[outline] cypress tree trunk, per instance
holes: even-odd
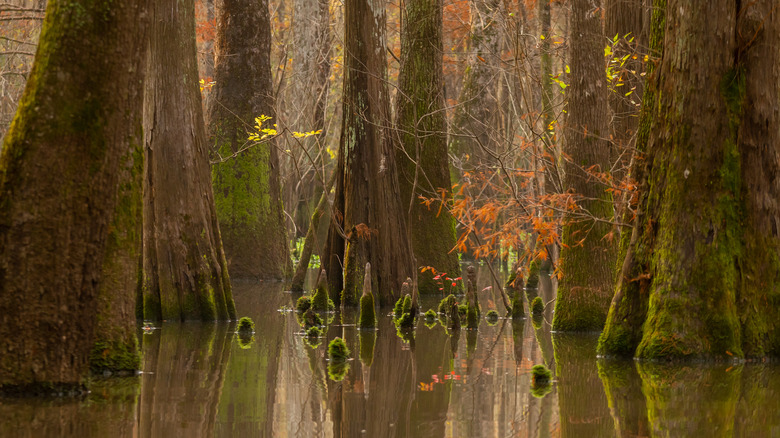
[[[254,119],[262,114],[274,118],[270,57],[271,42],[268,0],[224,0],[217,11],[216,57],[215,82],[209,107],[209,141],[220,161],[212,167],[216,208],[231,276],[269,279],[279,279],[291,274],[291,268],[279,180],[279,167],[275,140],[270,141],[247,148],[247,130],[255,124]],[[277,123],[272,118],[267,125]]]
[[[628,152],[629,148],[633,148],[638,122],[638,107],[632,102],[641,102],[643,94],[643,83],[639,75],[643,70],[643,61],[641,57],[647,44],[648,32],[645,16],[649,9],[645,3],[648,0],[610,0],[605,3],[605,22],[604,27],[607,40],[612,40],[617,34],[619,43],[619,47],[612,48],[617,51],[616,57],[631,53],[625,50],[631,48],[623,44],[624,38],[632,39],[637,58],[629,57],[624,64],[625,74],[621,73],[619,78],[622,82],[620,88],[615,83],[613,89],[609,94],[609,105],[612,112],[611,129],[613,148],[611,161],[620,163],[616,167],[615,177],[623,177],[633,154]],[[637,72],[632,75],[630,71]],[[625,95],[630,92],[629,96]]]
[[[553,104],[553,94],[551,42],[551,0],[537,0],[538,16],[540,31],[539,50],[541,93],[542,152],[541,157],[543,184],[541,184],[544,194],[553,194],[562,192],[561,177],[559,172],[558,161],[560,153],[555,141],[555,134]]]
[[[51,0],[48,9],[33,70],[14,121],[6,137],[0,158],[0,392],[32,392],[80,389],[95,337],[99,308],[99,287],[107,259],[105,251],[110,239],[127,230],[111,230],[111,226],[122,222],[121,218],[114,219],[121,184],[130,184],[134,149],[141,143],[141,101],[144,71],[142,62],[146,31],[147,2],[115,1],[111,3]],[[129,299],[124,288],[114,292],[118,301]]]
[[[401,36],[401,61],[396,108],[397,126],[402,144],[395,154],[399,169],[399,181],[404,211],[409,211],[412,246],[418,269],[422,266],[431,266],[453,278],[461,276],[457,253],[453,250],[456,241],[454,220],[448,209],[451,198],[451,186],[446,139],[446,124],[444,106],[442,62],[442,0],[408,0],[406,4],[406,13]],[[435,282],[431,270],[419,275],[418,286],[421,293],[438,293],[438,286]],[[444,203],[437,201],[427,206],[422,203],[418,196],[443,199]]]
[[[162,0],[155,2],[151,10],[152,21],[148,77],[144,102],[145,154],[143,255],[144,259],[144,318],[153,320],[232,319],[235,314],[227,268],[215,211],[198,80],[195,36],[194,1]]]
[[[313,208],[322,191],[322,183],[317,176],[322,166],[330,160],[324,150],[325,145],[321,143],[326,138],[325,113],[329,93],[330,59],[332,41],[329,0],[294,0],[292,25],[293,39],[292,55],[293,65],[293,72],[286,87],[287,98],[285,104],[286,117],[285,122],[292,130],[302,132],[322,130],[320,135],[290,141],[290,154],[282,164],[289,179],[283,185],[284,201],[294,218],[299,237],[308,230]]]
[[[453,116],[453,126],[451,131],[450,150],[456,157],[460,169],[470,170],[477,169],[482,164],[489,164],[496,161],[490,157],[497,152],[497,141],[495,137],[497,130],[498,98],[497,75],[500,64],[501,34],[499,24],[502,19],[503,6],[501,0],[469,0],[471,23],[467,67],[464,73],[463,84]]]
[[[113,220],[109,226],[108,239],[102,270],[102,278],[98,288],[98,314],[96,334],[90,357],[90,367],[94,372],[117,371],[130,371],[139,369],[141,360],[138,349],[136,311],[142,274],[140,265],[142,254],[142,214],[143,148],[142,139],[139,134],[134,140],[129,151],[123,156],[118,174],[120,181],[117,193],[117,202]],[[137,104],[137,128],[140,132],[142,120],[141,92],[139,92]]]
[[[613,227],[603,221],[611,219],[613,214],[612,198],[605,184],[592,175],[596,172],[608,172],[610,168],[608,113],[608,96],[603,64],[592,60],[602,59],[604,46],[600,14],[591,13],[591,0],[574,0],[572,5],[570,65],[571,69],[567,121],[565,133],[565,149],[570,158],[565,161],[565,187],[572,192],[578,203],[565,214],[560,265],[564,274],[558,289],[553,322],[553,331],[598,331],[603,328],[613,291],[612,287],[613,271],[616,254],[616,245],[605,237]]]
[[[392,305],[399,295],[402,282],[413,274],[412,254],[401,204],[395,160],[395,147],[392,136],[388,94],[386,86],[385,31],[385,4],[374,0],[346,0],[345,5],[345,63],[342,134],[340,145],[334,208],[334,220],[329,231],[329,244],[324,257],[331,291],[340,291],[338,280],[343,262],[344,296],[354,306],[362,290],[365,263],[370,262],[373,269],[372,289],[377,291],[381,306]],[[350,238],[347,246],[338,229],[347,230]]]
[[[780,166],[777,100],[780,96],[780,73],[776,69],[780,56],[776,49],[780,36],[780,16],[773,2],[765,0],[740,6],[738,2],[725,0],[703,3],[686,0],[671,0],[666,3],[664,50],[657,77],[659,93],[653,106],[653,122],[650,132],[640,209],[617,290],[599,347],[602,354],[634,355],[643,358],[701,358],[756,357],[780,354],[780,263],[777,256],[780,240],[778,224],[780,187],[776,181]],[[660,21],[654,21],[654,40],[661,31]]]

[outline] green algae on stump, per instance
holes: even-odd
[[[311,297],[307,296],[302,296],[297,300],[296,305],[296,311],[300,313],[304,313],[312,306]]]
[[[543,301],[541,297],[537,296],[538,297],[534,298],[531,304],[532,312],[533,315],[542,315],[544,311],[544,306],[545,308]]]
[[[449,294],[449,295],[442,299],[439,304],[438,307],[438,313],[441,314],[447,314],[452,304],[453,303],[457,301],[455,296],[453,294]]]
[[[340,337],[336,337],[329,343],[328,348],[328,355],[331,362],[343,362],[347,360],[350,354],[350,350],[348,349],[344,340]]]
[[[487,313],[485,317],[489,325],[495,325],[499,319],[499,315],[497,311],[495,310],[491,310]]]
[[[528,289],[535,289],[538,287],[539,279],[539,264],[537,260],[533,260],[529,265],[529,269],[528,278],[525,286]]]
[[[237,328],[237,332],[242,333],[254,333],[255,326],[253,320],[248,317],[243,317],[238,321]]]
[[[326,311],[333,310],[335,306],[334,307],[333,301],[329,298],[325,276],[323,269],[318,277],[318,282],[315,293],[311,299],[311,307],[316,311]]]
[[[531,370],[532,376],[532,387],[540,387],[545,386],[550,384],[552,374],[550,370],[546,366],[542,364],[538,364],[533,366]]]
[[[363,329],[371,329],[376,327],[377,320],[376,317],[374,303],[374,299],[371,288],[371,267],[370,263],[366,263],[363,289],[363,293],[360,300],[360,320],[359,327]]]

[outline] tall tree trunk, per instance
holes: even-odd
[[[546,194],[562,193],[562,178],[559,172],[558,161],[560,153],[556,145],[553,105],[552,57],[551,42],[552,38],[551,29],[551,0],[538,0],[538,17],[540,30],[539,49],[541,93],[541,109],[542,137],[542,150],[541,158],[543,182],[540,186]]]
[[[320,135],[291,141],[289,159],[295,163],[286,163],[289,180],[283,189],[285,194],[285,203],[293,216],[299,236],[307,231],[314,206],[322,191],[324,175],[321,175],[321,168],[330,159],[324,151],[325,127],[325,110],[329,91],[330,59],[332,41],[330,17],[328,0],[295,0],[292,26],[293,34],[292,56],[293,62],[293,73],[287,86],[286,123],[292,130],[302,132],[324,130]]]
[[[145,152],[143,256],[144,260],[144,318],[153,320],[232,319],[236,314],[215,210],[198,81],[193,0],[162,0],[154,2],[151,11],[152,22],[147,84],[144,99]]]
[[[702,358],[755,357],[780,354],[780,264],[776,255],[780,244],[780,185],[776,176],[780,173],[779,135],[780,111],[776,104],[780,95],[780,74],[775,67],[780,61],[776,48],[780,38],[780,14],[773,1],[765,0],[744,5],[732,0],[701,3],[688,0],[671,0],[655,4],[655,11],[666,10],[666,17],[654,20],[652,41],[656,43],[663,34],[663,51],[655,89],[664,90],[647,103],[653,111],[642,182],[639,209],[627,255],[599,349],[604,355],[633,355],[643,358]]]
[[[463,78],[463,84],[453,116],[453,123],[449,148],[456,157],[456,168],[468,170],[479,169],[481,165],[493,163],[492,154],[497,153],[498,142],[496,136],[498,105],[497,90],[501,42],[500,23],[502,19],[503,8],[501,0],[469,0],[471,22],[467,66]]]
[[[102,269],[102,278],[98,288],[98,316],[96,333],[90,357],[90,367],[94,372],[117,371],[130,371],[139,369],[141,359],[139,353],[136,321],[138,301],[142,278],[141,265],[142,250],[143,162],[143,146],[142,139],[139,134],[131,146],[131,150],[122,157],[122,164],[117,177],[121,180],[117,193],[117,203],[114,213],[114,217],[109,227],[108,241]],[[141,130],[142,116],[141,92],[138,94],[137,127]],[[142,67],[138,71],[145,71]]]
[[[247,149],[247,132],[254,123],[254,118],[262,115],[274,117],[270,59],[271,39],[268,0],[223,0],[217,10],[216,61],[216,83],[212,91],[212,101],[209,106],[209,137],[218,161],[212,168],[216,207],[231,276],[270,279],[279,279],[291,274],[291,267],[281,195],[276,141],[272,139]]]
[[[6,138],[0,159],[0,392],[80,389],[96,333],[99,293],[111,225],[114,218],[121,184],[131,184],[134,148],[141,143],[141,104],[147,11],[148,2],[115,1],[111,3],[51,0],[44,24],[39,51],[17,114]],[[117,300],[132,298],[121,296],[127,289],[114,290]]]
[[[389,100],[386,83],[385,34],[385,4],[377,0],[346,0],[345,5],[345,59],[342,135],[340,145],[334,208],[334,220],[329,231],[329,244],[324,257],[331,291],[339,291],[337,280],[343,262],[344,296],[347,304],[356,305],[362,289],[365,263],[370,261],[372,268],[372,290],[378,291],[380,305],[389,305],[398,297],[403,281],[413,275],[413,260],[400,197],[390,116]],[[338,228],[345,230],[350,240],[345,244]]]
[[[645,4],[647,0],[607,0],[605,4],[605,36],[609,41],[618,36],[618,47],[613,47],[613,52],[617,51],[616,56],[622,56],[626,54],[637,55],[635,60],[632,55],[626,60],[619,78],[621,86],[614,85],[614,91],[609,93],[609,104],[612,111],[611,130],[613,146],[613,162],[619,161],[616,167],[617,175],[624,175],[632,154],[628,152],[634,148],[633,142],[638,124],[638,109],[635,102],[641,102],[643,94],[643,82],[640,75],[643,70],[643,56],[647,47],[648,35],[646,13],[649,9]],[[632,40],[631,45],[627,44],[626,38]],[[625,95],[630,92],[629,96]]]
[[[599,331],[604,325],[613,291],[612,286],[613,271],[616,255],[616,246],[607,236],[612,227],[607,221],[613,217],[612,197],[606,185],[593,174],[608,172],[610,168],[607,84],[602,63],[593,61],[602,59],[604,46],[601,17],[593,0],[574,0],[572,5],[570,65],[571,65],[570,85],[567,89],[569,98],[567,106],[568,116],[565,131],[565,150],[569,157],[565,162],[565,186],[577,202],[564,218],[560,265],[564,274],[558,289],[552,330],[561,331]]]
[[[397,126],[402,144],[396,153],[403,210],[409,212],[412,246],[418,270],[421,266],[431,266],[440,272],[446,272],[452,279],[461,276],[457,253],[453,250],[456,241],[454,220],[449,210],[451,192],[444,106],[442,60],[442,0],[408,0],[406,6],[401,37],[401,62],[396,106]],[[420,292],[438,293],[438,286],[434,280],[432,270],[419,275],[418,286]],[[421,202],[420,196],[437,200],[427,205]]]

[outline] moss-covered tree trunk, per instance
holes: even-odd
[[[123,156],[118,174],[120,181],[117,194],[117,203],[108,233],[108,241],[102,269],[102,278],[98,288],[98,311],[97,328],[90,357],[90,368],[96,372],[114,371],[127,372],[139,369],[141,359],[139,353],[136,320],[138,293],[142,277],[141,267],[142,233],[142,222],[143,142],[140,134],[142,105],[139,92],[138,107],[138,119],[136,125],[140,132],[131,145],[132,149]]]
[[[232,319],[236,314],[215,210],[198,78],[195,36],[194,1],[163,0],[154,2],[150,14],[152,18],[147,84],[145,88],[144,111],[145,145],[143,251],[144,265],[144,318],[156,320],[201,320]]]
[[[563,275],[558,291],[553,322],[553,331],[598,331],[603,327],[612,295],[613,273],[617,244],[606,237],[613,227],[607,221],[613,217],[612,197],[606,186],[597,175],[609,172],[610,165],[608,117],[609,113],[607,88],[603,63],[593,61],[603,58],[604,42],[600,15],[591,13],[591,2],[587,0],[574,0],[572,4],[570,65],[571,69],[567,108],[568,116],[565,130],[564,149],[568,156],[564,164],[565,172],[564,185],[576,201],[568,211],[564,218],[560,264]]]
[[[212,90],[208,111],[209,142],[214,152],[212,156],[216,162],[212,168],[215,199],[225,253],[232,276],[268,279],[279,279],[292,274],[279,181],[279,167],[275,139],[247,148],[247,132],[255,125],[254,118],[262,115],[275,117],[270,61],[271,39],[268,0],[224,0],[217,10],[215,85]],[[274,118],[265,124],[277,123]]]
[[[413,275],[412,254],[402,207],[395,161],[395,144],[391,127],[390,108],[386,83],[385,4],[376,0],[346,0],[345,5],[345,46],[343,116],[334,207],[334,218],[329,231],[328,248],[323,259],[326,265],[330,290],[339,293],[338,282],[343,262],[344,297],[355,305],[362,291],[364,267],[368,261],[373,268],[372,289],[377,291],[381,306],[392,305],[398,297],[404,280]],[[338,232],[341,227],[350,237],[348,243]]]
[[[432,266],[439,272],[446,272],[451,279],[461,276],[457,253],[453,250],[456,240],[454,220],[448,208],[451,197],[451,187],[444,106],[442,62],[442,0],[411,0],[406,2],[406,7],[401,36],[401,63],[399,75],[399,90],[396,96],[396,114],[401,146],[396,153],[403,208],[408,214],[411,233],[412,246],[418,269],[422,266]],[[438,286],[434,280],[432,271],[428,270],[419,275],[418,288],[421,293],[438,293]],[[426,206],[419,197],[438,199]]]
[[[665,20],[654,20],[652,41],[664,34],[664,48],[656,78],[657,95],[653,102],[639,208],[620,279],[599,348],[604,355],[633,355],[643,358],[725,358],[735,356],[757,357],[780,354],[780,268],[779,249],[780,186],[777,182],[780,165],[777,100],[780,96],[780,53],[776,48],[780,38],[780,15],[770,0],[741,5],[735,1],[700,2],[680,0],[667,1]]]
[[[80,389],[98,327],[99,293],[109,241],[112,227],[122,220],[115,218],[121,184],[128,184],[133,164],[132,152],[141,142],[141,102],[144,72],[143,58],[148,2],[140,1],[89,2],[66,0],[50,0],[34,65],[15,118],[5,138],[0,159],[0,391],[5,392],[35,392]],[[118,299],[134,298],[121,296],[127,289],[114,291]]]

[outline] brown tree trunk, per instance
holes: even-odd
[[[141,101],[144,71],[143,66],[148,2],[115,1],[111,3],[52,0],[44,24],[40,45],[22,102],[5,141],[0,160],[0,391],[5,392],[32,392],[80,389],[96,333],[99,291],[108,241],[115,214],[120,184],[131,184],[132,152],[141,141]],[[126,289],[116,292],[119,297]]]
[[[262,115],[275,117],[270,61],[271,38],[268,0],[223,0],[217,11],[216,60],[216,76],[208,111],[210,144],[214,149],[213,180],[217,213],[231,276],[267,279],[279,279],[292,274],[281,194],[276,141],[271,139],[247,148],[247,130],[255,125],[254,118]],[[276,123],[274,118],[262,126]]]
[[[304,239],[304,243],[298,264],[295,269],[290,288],[292,292],[302,292],[308,267],[315,248],[322,252],[322,246],[321,242],[317,242],[318,231],[321,217],[328,212],[328,195],[332,189],[336,175],[334,171],[321,195],[315,210],[312,215],[307,232]],[[330,217],[329,213],[326,217]]]
[[[152,21],[148,77],[144,101],[145,152],[143,255],[144,259],[144,318],[153,320],[230,319],[235,318],[235,309],[214,204],[198,80],[195,36],[194,1],[163,0],[155,2],[151,10]]]
[[[288,140],[290,152],[284,164],[288,180],[283,188],[285,204],[294,218],[299,238],[309,227],[309,222],[315,203],[322,191],[323,179],[322,166],[330,160],[322,143],[326,137],[325,112],[329,90],[330,58],[332,45],[331,24],[328,0],[295,0],[292,26],[293,34],[292,54],[293,64],[293,72],[286,87],[287,99],[285,103],[286,118],[285,123],[292,131],[306,132],[324,130],[320,135],[305,138]]]
[[[653,40],[664,34],[664,48],[657,77],[657,89],[663,91],[654,97],[651,125],[638,215],[616,293],[599,347],[603,355],[634,355],[644,358],[704,358],[757,357],[780,354],[780,264],[776,255],[780,244],[780,214],[778,174],[780,170],[778,127],[780,112],[776,104],[780,95],[780,74],[775,67],[780,61],[776,48],[780,37],[780,14],[773,1],[765,0],[744,4],[731,0],[702,3],[688,0],[656,1],[655,10],[666,9],[665,20],[654,20]],[[657,25],[665,22],[665,30]]]
[[[398,297],[403,281],[414,274],[412,255],[401,203],[396,170],[394,142],[392,138],[389,101],[386,83],[385,34],[385,4],[376,0],[346,0],[345,5],[345,45],[343,117],[334,208],[334,221],[329,231],[329,246],[324,258],[332,291],[338,291],[336,276],[341,276],[341,265],[337,264],[343,261],[344,294],[347,304],[356,305],[362,289],[365,263],[371,262],[373,281],[372,289],[378,291],[380,305],[390,305]],[[346,246],[339,233],[339,226],[349,234],[350,240]]]
[[[406,6],[401,38],[401,63],[399,75],[399,88],[396,98],[397,127],[402,145],[396,152],[403,211],[408,213],[412,244],[417,268],[430,266],[452,278],[461,276],[457,253],[453,251],[456,241],[454,220],[449,210],[452,197],[447,146],[442,64],[442,15],[443,5],[441,0],[408,0]],[[432,271],[427,270],[419,276],[418,286],[421,293],[439,293]],[[436,200],[428,205],[424,204],[419,196]]]
[[[109,230],[108,241],[102,269],[102,277],[98,291],[98,313],[97,328],[90,359],[90,368],[95,372],[117,371],[126,372],[139,369],[140,365],[136,320],[138,293],[142,278],[141,265],[142,250],[143,162],[143,146],[141,136],[131,145],[132,149],[122,157],[122,165],[117,175],[121,181],[117,193],[117,203]],[[140,129],[142,108],[139,94],[138,111],[138,124]]]
[[[574,0],[572,5],[570,65],[571,69],[567,108],[568,116],[565,129],[564,149],[570,158],[564,162],[565,175],[564,184],[576,203],[564,218],[560,264],[563,274],[555,305],[553,329],[557,331],[599,331],[603,326],[613,293],[612,282],[617,245],[606,237],[613,227],[608,222],[613,216],[612,196],[603,181],[596,174],[609,172],[610,168],[607,83],[605,78],[603,63],[592,61],[602,59],[604,47],[601,18],[592,0]]]
[[[503,7],[501,0],[470,0],[469,4],[471,24],[469,42],[467,67],[463,77],[463,84],[453,116],[453,123],[449,148],[456,158],[455,166],[459,169],[472,170],[476,169],[483,170],[479,166],[494,163],[493,155],[497,153],[498,140],[496,136],[498,105],[498,70],[500,66],[501,33],[500,24],[502,19]]]

